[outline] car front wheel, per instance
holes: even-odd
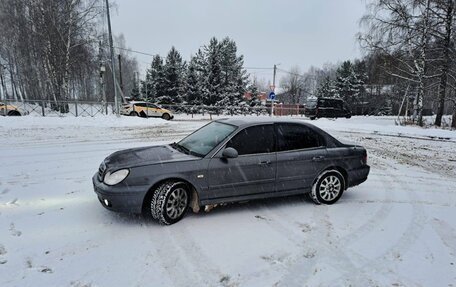
[[[158,220],[160,224],[167,225],[173,224],[181,220],[184,216],[189,206],[190,198],[187,185],[182,182],[170,181],[162,184],[156,189],[151,199],[150,207],[151,214],[153,218]]]
[[[345,188],[345,182],[344,178],[340,172],[336,170],[328,170],[320,174],[312,188],[310,195],[311,199],[317,204],[333,204],[339,200],[343,193]]]
[[[170,120],[171,117],[170,116],[168,113],[164,113],[162,116],[163,119],[166,120]]]

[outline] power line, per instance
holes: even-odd
[[[246,67],[243,69],[256,70],[272,70],[275,68],[269,67],[270,68],[262,67]]]
[[[139,51],[126,48],[119,47],[115,46],[114,48],[121,50],[122,50],[130,52],[144,55],[153,57],[159,54],[152,54],[144,52]]]
[[[281,72],[296,76],[300,77],[304,77],[306,76],[295,73],[285,70],[281,69],[278,68],[277,70]]]

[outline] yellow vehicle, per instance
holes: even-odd
[[[21,116],[26,114],[28,113],[24,111],[17,107],[13,105],[6,105],[4,104],[6,103],[0,103],[0,115],[5,116]],[[6,106],[6,110],[5,107],[5,106]]]
[[[166,120],[170,120],[174,118],[172,112],[166,109],[154,104],[146,102],[140,101],[132,101],[127,104],[124,104],[121,110],[121,114],[130,116],[151,117],[160,117]]]

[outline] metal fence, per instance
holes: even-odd
[[[92,101],[78,101],[74,100],[66,101],[32,100],[16,101],[18,100],[0,100],[0,115],[6,116],[21,115],[69,117],[67,116],[82,117],[93,117],[99,115],[115,114],[115,104],[112,102],[105,103]],[[160,105],[164,108],[168,109],[177,115],[182,114],[193,116],[197,115],[208,116],[216,115],[221,116],[225,115],[229,116],[244,115],[271,115],[271,106],[258,106],[252,107],[245,105],[227,107],[199,105]],[[274,115],[279,116],[294,115],[299,116],[303,116],[304,110],[302,106],[296,105],[274,105]]]
[[[92,117],[98,115],[104,115],[113,113],[114,109],[114,103],[105,103],[85,101],[63,101],[35,100],[26,100],[22,101],[12,100],[0,100],[0,115],[12,115],[10,116],[19,115],[50,116],[58,116],[56,117],[71,116],[80,117],[88,116]]]

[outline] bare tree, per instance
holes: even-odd
[[[395,58],[398,64],[394,68],[394,70],[389,71],[391,75],[413,83],[417,86],[417,91],[414,106],[414,116],[417,120],[419,125],[423,124],[422,112],[423,108],[423,98],[425,94],[426,86],[426,79],[430,77],[435,77],[426,73],[431,59],[428,58],[428,46],[431,36],[431,28],[434,24],[431,10],[433,3],[431,0],[373,0],[369,6],[370,11],[360,22],[366,26],[366,32],[360,35],[360,40],[364,47],[372,51],[380,51]]]
[[[86,97],[93,93],[93,87],[96,82],[96,63],[97,23],[96,18],[100,16],[101,10],[97,0],[63,0],[59,1],[47,0],[26,0],[22,1],[4,0],[0,2],[0,23],[2,27],[0,34],[0,60],[5,67],[9,75],[8,81],[11,86],[10,90],[14,98],[23,99],[27,98],[36,99],[52,99],[56,103],[60,100],[70,99],[71,95],[76,98],[81,96]]]
[[[304,78],[301,74],[300,70],[298,66],[295,66],[290,69],[290,71],[286,71],[286,75],[281,78],[280,82],[280,86],[283,90],[288,102],[292,104],[296,104],[300,102],[300,98],[304,90]]]

